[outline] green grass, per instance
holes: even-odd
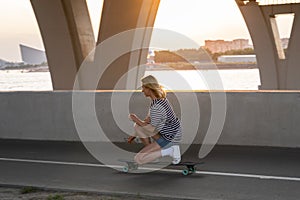
[[[51,196],[48,196],[47,200],[64,200],[64,197],[61,195],[53,195],[55,196],[49,195]]]
[[[37,192],[37,189],[32,187],[25,187],[21,189],[20,193],[23,194],[27,194]]]

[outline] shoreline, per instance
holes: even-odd
[[[172,70],[226,70],[245,69],[256,69],[258,68],[256,63],[193,63],[195,64],[187,63],[157,63],[153,64],[148,64],[146,65],[146,69],[147,71]]]
[[[257,64],[255,63],[198,63],[194,64],[188,63],[157,63],[153,64],[147,64],[146,67],[146,71],[156,71],[177,70],[227,70],[246,69],[258,69]],[[0,71],[21,71],[21,73],[42,72],[49,72],[49,70],[48,66],[34,66],[36,67],[30,66],[31,67],[25,66],[27,67],[22,67],[4,68],[0,69]]]
[[[0,71],[8,71],[6,72],[13,71],[21,71],[21,73],[39,72],[49,72],[49,70],[48,66],[38,66],[36,67],[20,67],[16,68],[18,67],[10,68],[4,68],[0,69]]]

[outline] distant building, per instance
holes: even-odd
[[[147,60],[147,64],[154,64],[155,62],[155,54],[154,50],[150,50],[148,51]]]
[[[30,47],[20,44],[20,48],[21,52],[22,60],[27,64],[35,65],[40,64],[46,62],[47,62],[47,60],[46,56],[45,51],[40,50]]]
[[[2,69],[6,67],[7,62],[1,59],[0,60],[0,69]]]
[[[232,41],[216,40],[205,40],[205,48],[209,49],[212,53],[225,52],[230,50],[234,50],[245,49],[250,47],[248,39],[236,39]]]
[[[8,66],[12,66],[17,64],[13,63],[0,59],[0,69],[2,69]]]
[[[256,60],[256,55],[222,55],[224,56],[219,56],[218,58],[218,62],[227,63],[254,63],[258,62]]]
[[[237,39],[232,41],[218,40],[205,40],[205,48],[210,50],[213,53],[219,53],[228,51],[233,50],[242,50],[248,48],[253,48],[253,46],[249,44],[249,40],[247,39]],[[288,47],[289,42],[289,38],[283,38],[282,37],[281,42],[283,49],[287,49]]]
[[[0,68],[4,67],[8,62],[4,60],[0,59]]]

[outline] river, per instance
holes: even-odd
[[[174,90],[224,90],[257,90],[260,84],[259,69],[227,69],[225,70],[201,70],[197,71],[193,70],[161,71],[150,70],[145,73],[146,75],[151,74],[157,77],[158,79],[166,88]],[[53,90],[51,80],[50,72],[29,72],[25,70],[0,70],[0,91],[49,91]]]

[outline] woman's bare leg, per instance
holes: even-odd
[[[143,148],[135,157],[135,161],[139,164],[143,164],[148,163],[155,160],[156,159],[161,157],[161,147],[155,142],[153,143],[152,143]]]

